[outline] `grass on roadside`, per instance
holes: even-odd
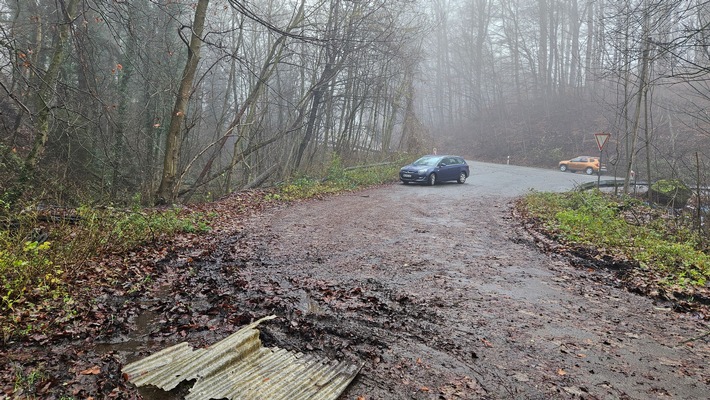
[[[710,256],[702,250],[701,239],[684,218],[670,217],[666,210],[656,209],[638,200],[631,198],[618,198],[595,191],[585,192],[553,193],[533,192],[521,200],[518,205],[527,216],[538,221],[549,235],[566,244],[594,247],[602,254],[627,260],[643,269],[647,275],[655,277],[658,285],[670,287],[704,286],[710,277]]]
[[[22,213],[13,222],[13,228],[0,231],[0,311],[12,310],[15,304],[28,296],[38,301],[45,297],[57,298],[66,296],[66,278],[84,265],[85,261],[102,255],[123,252],[154,240],[161,236],[184,232],[204,231],[209,229],[209,216],[198,214],[181,215],[178,209],[147,212],[140,209],[120,210],[108,207],[100,209],[81,207],[69,216],[53,216],[54,222],[46,234],[37,228],[42,225],[42,214]]]
[[[335,157],[330,164],[324,177],[301,177],[284,182],[277,186],[273,192],[267,195],[267,200],[288,201],[317,197],[330,194],[355,190],[365,187],[396,181],[401,162],[385,163],[355,168],[344,168],[339,158]]]
[[[108,207],[101,208],[81,207],[72,211],[70,215],[54,217],[48,236],[38,229],[43,223],[41,213],[21,213],[15,217],[10,228],[0,227],[0,320],[3,324],[3,338],[30,336],[47,328],[15,316],[50,311],[59,319],[71,317],[74,301],[69,290],[72,278],[86,269],[87,261],[111,254],[120,254],[152,242],[162,237],[169,237],[178,233],[194,233],[208,231],[215,215],[211,213],[183,213],[178,209],[158,210],[148,210],[136,206],[127,210]],[[278,201],[290,201],[352,190],[395,180],[397,176],[398,163],[350,169],[345,169],[336,157],[331,163],[324,177],[316,178],[302,177],[277,186],[267,194],[267,200]],[[91,279],[101,281],[94,271],[88,271]]]

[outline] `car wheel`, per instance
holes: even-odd
[[[460,185],[461,184],[465,183],[467,177],[465,172],[461,171],[459,177],[457,181]]]
[[[429,186],[434,186],[436,183],[436,175],[437,174],[433,173],[428,176],[427,182]]]
[[[592,167],[588,167],[585,169],[585,173],[588,175],[592,175],[594,172],[593,168]]]
[[[559,168],[561,172],[566,172],[568,169],[567,165],[563,165],[565,164],[561,165],[560,164]]]

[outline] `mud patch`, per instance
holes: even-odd
[[[189,249],[177,248],[155,266],[154,280],[139,293],[110,296],[97,302],[113,302],[96,322],[106,327],[102,336],[68,339],[49,348],[33,342],[0,349],[2,358],[26,371],[50,359],[43,367],[64,384],[52,384],[38,397],[59,398],[62,393],[79,398],[139,398],[138,390],[121,377],[120,366],[170,345],[186,341],[194,348],[204,347],[236,331],[238,327],[272,313],[278,317],[260,331],[264,344],[365,365],[342,399],[590,399],[705,398],[710,391],[709,351],[706,322],[692,314],[678,314],[648,298],[627,292],[615,276],[602,270],[574,267],[565,256],[542,253],[511,215],[511,198],[495,196],[474,175],[466,184],[423,187],[392,185],[356,194],[304,202],[252,216],[237,229],[226,231],[215,242],[190,244]]]

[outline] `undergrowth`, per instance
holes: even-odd
[[[322,177],[298,177],[278,185],[275,190],[266,196],[270,200],[290,201],[315,197],[352,190],[393,181],[398,179],[398,171],[401,163],[387,163],[349,169],[343,167],[342,162],[338,157],[334,157],[326,171],[326,175]]]
[[[60,212],[24,212],[0,221],[0,321],[14,321],[13,316],[28,312],[51,311],[59,318],[69,318],[75,301],[70,290],[74,278],[80,275],[89,276],[88,284],[93,284],[104,279],[91,269],[89,262],[110,254],[122,254],[163,237],[169,237],[178,233],[196,233],[208,231],[214,214],[184,213],[177,209],[149,210],[139,207],[140,199],[136,199],[134,206],[128,209],[84,207]],[[350,169],[344,168],[340,159],[335,157],[323,177],[301,177],[282,184],[269,191],[267,199],[274,201],[290,201],[347,191],[395,180],[397,176],[397,163]],[[3,324],[3,338],[21,337],[40,332],[47,328],[33,324],[21,325],[14,323]],[[0,215],[10,215],[9,208],[0,195]],[[116,281],[122,280],[120,275],[109,279]]]
[[[209,216],[197,213],[185,215],[174,209],[148,212],[137,207],[127,210],[120,210],[109,207],[100,209],[81,207],[63,215],[27,212],[17,215],[6,229],[0,230],[0,312],[11,311],[16,303],[31,297],[33,301],[40,301],[44,298],[58,298],[67,296],[66,288],[67,280],[85,265],[86,260],[108,254],[124,252],[155,240],[159,237],[182,232],[205,231],[209,229]],[[52,218],[51,226],[44,228],[48,215]]]
[[[586,192],[550,193],[532,192],[519,203],[530,217],[538,220],[549,234],[558,240],[569,245],[591,246],[597,249],[600,253],[627,260],[632,264],[636,264],[649,275],[657,277],[658,285],[671,287],[704,286],[710,277],[710,256],[703,250],[702,239],[683,216],[672,216],[667,210],[654,208],[636,199],[630,198],[618,198],[595,191]]]

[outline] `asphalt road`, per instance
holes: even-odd
[[[474,189],[480,194],[508,197],[520,196],[531,190],[541,191],[558,192],[570,190],[583,183],[597,181],[597,175],[587,175],[581,172],[577,173],[564,172],[554,169],[546,169],[509,165],[505,165],[468,161],[471,168],[470,186],[463,188],[467,190]],[[608,178],[602,175],[602,179]]]

